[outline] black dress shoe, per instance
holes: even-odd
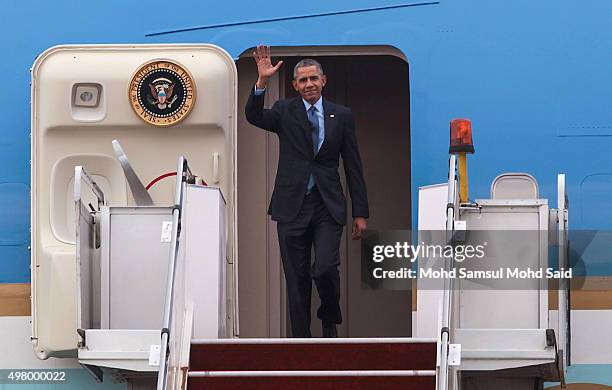
[[[336,324],[332,324],[328,326],[323,326],[322,331],[322,337],[325,338],[336,338],[338,337]]]

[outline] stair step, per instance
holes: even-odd
[[[334,377],[316,376],[243,377],[190,377],[188,381],[188,389],[193,390],[203,389],[226,390],[284,390],[288,389],[297,390],[315,389],[320,390],[339,390],[343,389],[360,390],[393,390],[397,389],[408,390],[426,390],[435,388],[435,376],[338,376]]]
[[[221,340],[194,340],[191,346],[190,371],[254,371],[341,370],[434,370],[436,362],[436,340],[428,339],[352,339],[282,339],[243,339]],[[406,377],[393,377],[394,380],[405,381]],[[363,380],[371,384],[372,377]],[[274,379],[283,383],[288,379]],[[244,379],[235,378],[238,382],[243,383]],[[322,379],[311,379],[319,383]],[[350,379],[357,383],[358,379]],[[349,379],[345,378],[340,380],[345,381]],[[229,379],[223,378],[222,382]]]

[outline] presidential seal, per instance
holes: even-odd
[[[166,60],[158,60],[142,65],[135,73],[130,82],[128,94],[131,105],[135,113],[143,120],[152,125],[162,127],[172,126],[186,118],[192,109],[195,102],[196,93],[193,78],[185,68],[174,62]]]

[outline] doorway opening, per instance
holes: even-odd
[[[370,213],[368,228],[378,230],[411,229],[410,105],[408,61],[398,49],[388,46],[330,46],[325,47],[272,47],[273,63],[283,59],[284,64],[269,84],[266,91],[266,108],[270,107],[276,100],[298,96],[291,86],[293,66],[302,58],[313,58],[322,64],[327,80],[323,93],[324,98],[353,109],[357,136],[368,194]],[[238,73],[238,184],[237,189],[238,221],[239,289],[240,337],[290,337],[285,290],[275,223],[266,214],[275,179],[278,157],[278,141],[275,134],[258,129],[247,122],[244,113],[244,106],[257,78],[257,70],[251,48],[244,52],[236,62]],[[338,328],[339,337],[410,337],[412,332],[412,291],[368,290],[361,286],[361,253],[360,242],[350,240],[350,227],[352,223],[350,200],[343,169],[339,168],[348,204],[347,225],[341,242],[341,305],[343,322]],[[312,307],[312,337],[320,336],[321,326],[315,315],[319,302],[315,287],[313,288]]]

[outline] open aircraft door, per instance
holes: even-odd
[[[140,207],[143,194],[134,190],[129,173],[115,155],[112,140],[119,140],[129,156],[132,169],[144,184],[149,183],[150,207],[174,207],[175,179],[165,177],[176,170],[177,156],[185,156],[194,175],[210,186],[218,188],[225,206],[225,230],[219,234],[228,244],[214,253],[222,253],[227,263],[228,305],[227,336],[238,335],[237,303],[236,186],[236,125],[237,73],[233,59],[223,49],[210,45],[71,45],[50,48],[38,57],[32,68],[32,137],[31,198],[32,337],[35,350],[39,357],[75,357],[83,336],[77,329],[103,329],[109,325],[102,308],[107,307],[104,288],[104,255],[99,251],[101,235],[97,211],[105,207],[123,207]],[[191,253],[207,253],[206,243],[199,249],[192,239]],[[84,183],[79,194],[75,190],[75,177]],[[163,304],[146,310],[164,312]],[[75,173],[75,167],[84,167],[85,171]],[[164,239],[161,225],[157,235]],[[152,287],[166,290],[166,285]]]

